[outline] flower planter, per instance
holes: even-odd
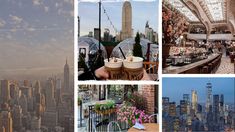
[[[116,110],[116,108],[111,108],[113,109],[101,110],[95,110],[95,112],[102,115],[106,115],[114,113]]]

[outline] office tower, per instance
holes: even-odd
[[[78,15],[78,37],[80,37],[80,17]]]
[[[15,96],[16,92],[16,85],[14,84],[10,84],[10,98],[13,99],[14,99],[16,95]]]
[[[37,80],[35,83],[34,88],[35,88],[34,93],[36,94],[41,93],[41,88],[40,81]]]
[[[187,114],[187,101],[183,100],[180,100],[180,115]]]
[[[1,80],[1,89],[0,93],[1,95],[0,102],[1,104],[5,103],[9,103],[7,102],[10,101],[10,84],[8,80]]]
[[[11,113],[7,111],[2,111],[0,114],[0,128],[6,132],[13,132],[13,123],[11,115]]]
[[[41,131],[41,117],[34,117],[36,116],[32,117],[30,125],[32,131],[39,132]]]
[[[42,121],[42,126],[44,126],[48,128],[50,129],[48,130],[52,130],[57,126],[58,122],[58,116],[56,115],[58,115],[56,111],[47,111],[42,115],[42,119],[41,123]]]
[[[19,104],[22,109],[22,112],[24,115],[27,114],[28,110],[28,104],[26,96],[23,94],[22,94],[19,99]]]
[[[23,82],[23,86],[28,87],[30,86],[30,81],[28,80],[24,80]]]
[[[55,88],[54,87],[53,80],[50,78],[49,78],[46,83],[46,91],[45,95],[46,99],[46,110],[48,110],[51,109],[49,110],[55,109],[55,101],[54,90]]]
[[[145,31],[145,38],[152,42],[156,41],[155,40],[154,36],[154,32],[152,28],[150,27],[149,26],[148,21],[146,22]]]
[[[107,42],[111,41],[110,36],[110,30],[107,28],[105,28],[103,41]]]
[[[169,105],[169,115],[173,117],[176,116],[176,103],[174,102],[170,102]]]
[[[193,90],[192,89],[191,94],[192,98],[191,96],[192,102],[192,109],[195,115],[196,112],[197,114],[197,110],[198,100],[197,91]]]
[[[185,100],[187,104],[187,113],[189,116],[191,107],[190,104],[190,95],[188,94],[183,94],[183,100]]]
[[[64,66],[64,93],[73,92],[70,88],[69,81],[69,77],[70,73],[69,70],[69,66],[67,62],[67,58],[66,60],[66,64]]]
[[[207,92],[206,103],[206,112],[209,112],[209,108],[211,104],[212,106],[212,84],[211,83],[207,83],[206,90],[207,90],[206,94]]]
[[[220,113],[223,113],[224,111],[224,95],[222,93],[220,96]]]
[[[94,28],[94,38],[97,40],[99,40],[99,28]]]
[[[218,123],[219,121],[219,109],[220,101],[219,103],[220,100],[219,95],[213,95],[213,115],[214,113],[213,118],[215,123]]]
[[[131,3],[129,1],[125,1],[122,8],[122,30],[120,36],[121,34],[121,40],[125,40],[125,39],[133,37],[132,36],[132,10]]]
[[[162,105],[163,115],[164,113],[169,114],[169,97],[162,97]]]
[[[13,108],[13,113],[12,114],[13,118],[12,116],[13,120],[13,129],[15,130],[19,130],[20,131],[21,130],[23,126],[22,125],[22,115],[23,117],[22,109],[19,105],[15,105]]]

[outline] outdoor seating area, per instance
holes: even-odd
[[[78,129],[82,131],[96,132],[109,131],[107,132],[120,131],[128,132],[131,131],[140,131],[136,127],[139,125],[143,127],[147,130],[153,130],[158,131],[158,124],[159,120],[158,115],[158,99],[157,94],[158,89],[157,86],[147,86],[115,85],[80,85],[81,88],[79,94],[78,104],[79,108]],[[146,94],[145,88],[149,89],[149,97],[147,93]],[[87,88],[85,92],[85,87]],[[144,90],[144,94],[142,93]],[[152,100],[151,102],[148,100]]]

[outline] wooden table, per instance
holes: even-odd
[[[143,124],[145,128],[145,130],[139,130],[133,127],[132,127],[127,131],[130,132],[159,132],[159,124],[155,123],[145,123]]]

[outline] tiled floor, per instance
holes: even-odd
[[[234,64],[230,62],[230,58],[228,57],[223,56],[221,60],[221,64],[217,71],[216,70],[216,74],[234,74]]]

